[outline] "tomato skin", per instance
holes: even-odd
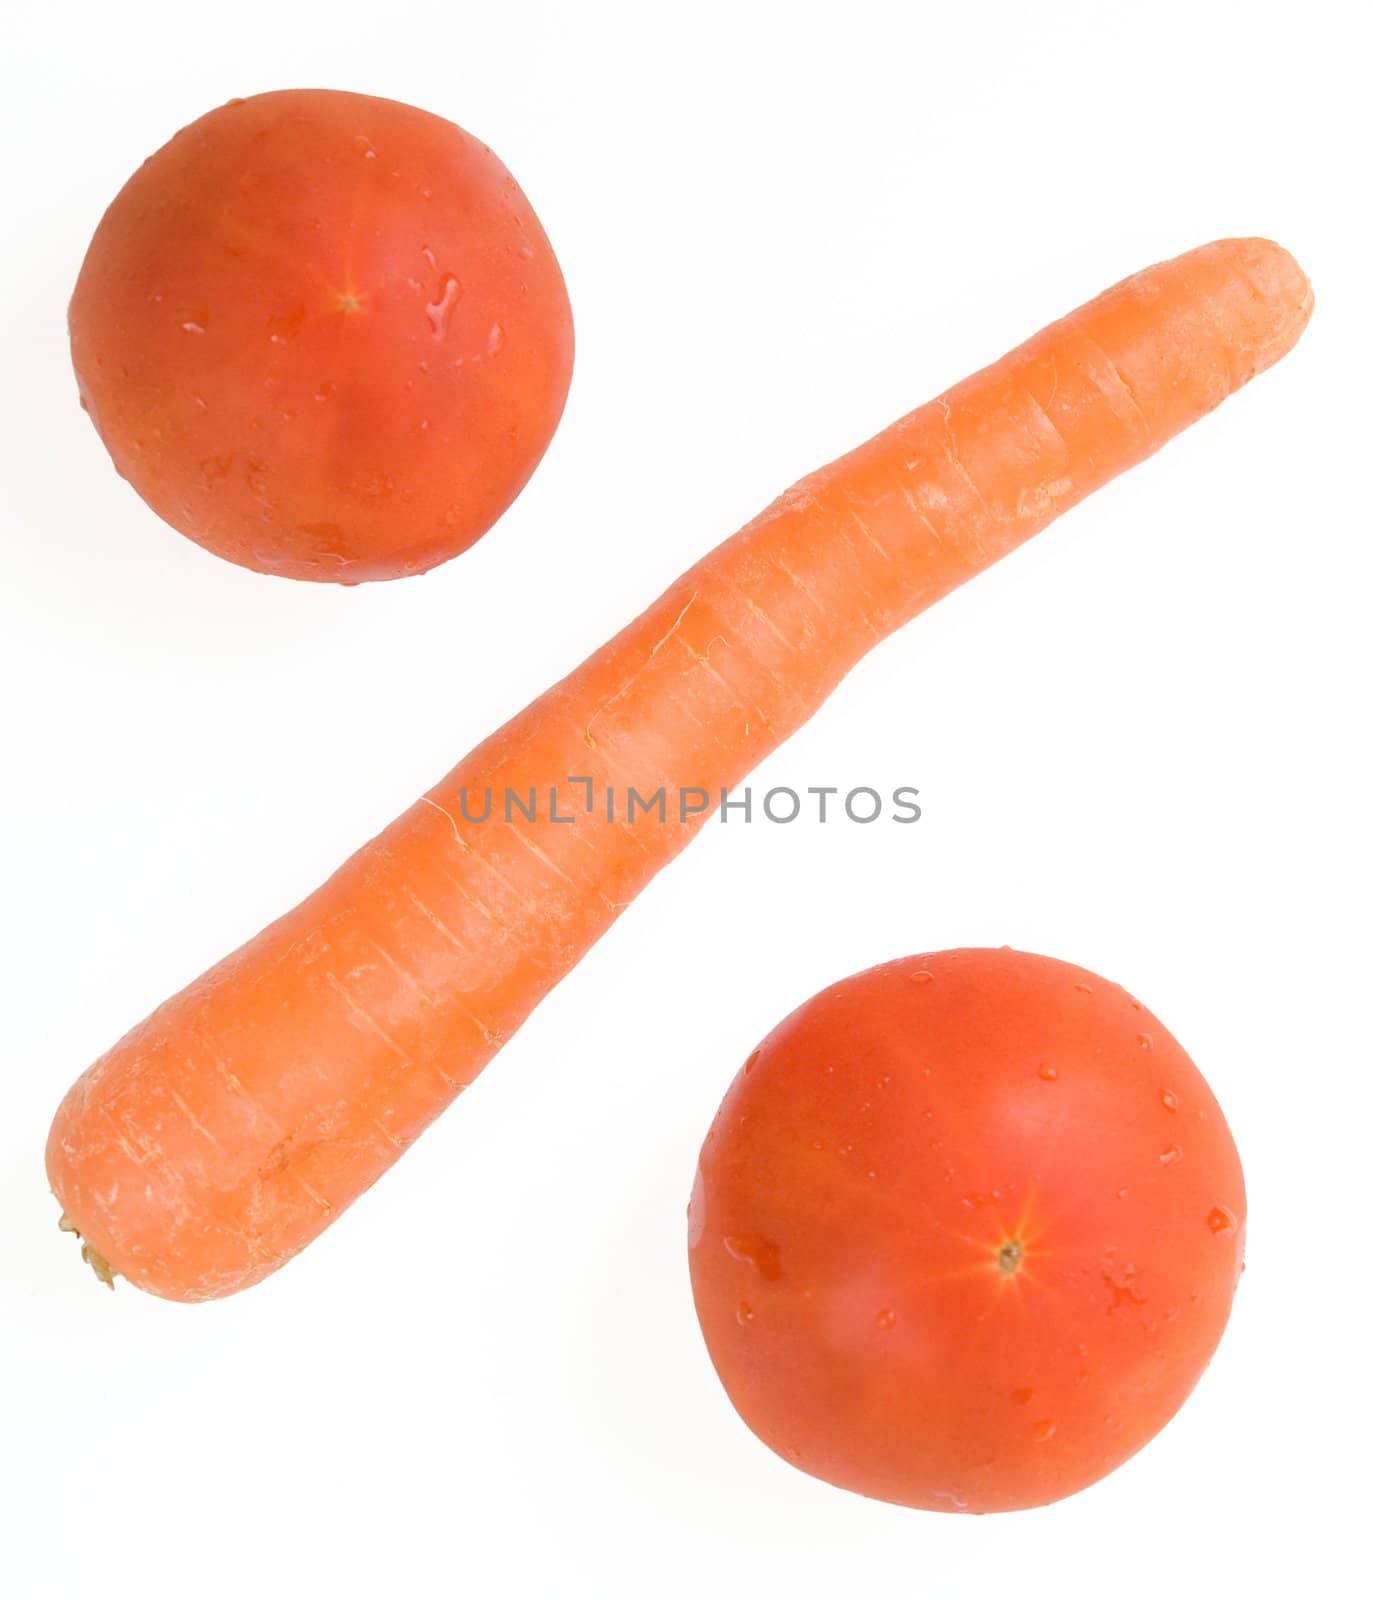
[[[69,310],[71,344],[81,397],[118,470],[161,518],[206,548],[255,570],[320,581],[356,582],[421,572],[467,548],[503,513],[527,481],[559,423],[573,364],[572,320],[563,279],[543,229],[513,178],[489,149],[448,121],[395,101],[332,91],[281,91],[227,104],[185,128],[141,166],[112,203],[89,245]]]
[[[743,1421],[780,1455],[814,1475],[871,1497],[933,1510],[1005,1511],[1043,1504],[1084,1488],[1121,1464],[1165,1425],[1192,1389],[1221,1338],[1242,1264],[1246,1209],[1241,1164],[1221,1111],[1201,1075],[1163,1025],[1120,988],[1076,966],[1010,950],[963,949],[898,960],[842,981],[808,1001],[769,1035],[731,1085],[705,1141],[690,1207],[689,1258],[697,1311],[714,1366]]]

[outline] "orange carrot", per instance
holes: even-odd
[[[629,627],[477,749],[302,904],[154,1012],[80,1078],[59,1109],[47,1148],[50,1183],[90,1257],[156,1294],[186,1301],[222,1296],[258,1281],[296,1253],[364,1191],[475,1075],[641,889],[690,840],[710,811],[624,814],[626,792],[699,787],[714,801],[811,715],[854,663],[882,638],[1205,413],[1292,347],[1311,313],[1311,290],[1296,263],[1275,244],[1255,239],[1216,242],[1130,278],[788,492],[686,574]],[[537,821],[503,805],[506,789],[537,798]],[[621,806],[608,822],[602,798],[613,788]]]

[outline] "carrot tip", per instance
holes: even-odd
[[[1262,349],[1257,352],[1256,371],[1262,371],[1290,350],[1306,327],[1314,308],[1314,295],[1309,278],[1289,251],[1272,240],[1260,237],[1249,237],[1228,242],[1241,262],[1254,291],[1271,310],[1272,323]]]
[[[80,1251],[82,1260],[91,1268],[98,1280],[113,1291],[116,1273],[110,1262],[81,1237],[80,1232],[64,1212],[59,1218],[58,1226],[61,1231],[75,1235],[80,1241]]]

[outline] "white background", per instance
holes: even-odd
[[[0,623],[5,1103],[0,1119],[0,1586],[14,1596],[834,1596],[1149,1596],[1296,1586],[1348,1595],[1366,1558],[1369,1039],[1367,902],[1369,271],[1363,69],[1341,4],[520,4],[31,4],[7,13],[0,86],[7,242],[0,260]],[[97,1286],[57,1228],[40,1161],[49,1116],[72,1077],[153,1005],[298,898],[490,729],[577,661],[778,490],[1126,273],[1212,237],[1253,231],[1289,244],[1315,280],[1317,316],[1297,353],[1181,440],[877,651],[756,781],[919,786],[926,814],[915,828],[711,826],[529,1023],[472,1092],[373,1193],[287,1271],[238,1299],[193,1309]],[[688,1295],[683,1219],[698,1143],[737,1064],[780,1016],[821,985],[882,958],[963,943],[1006,943],[1074,959],[1133,988],[1189,1047],[1228,1112],[1251,1185],[1249,1266],[1220,1355],[1182,1415],[1140,1456],[1098,1487],[1051,1509],[1003,1518],[940,1518],[858,1500],[783,1466],[738,1423],[707,1362]],[[232,95],[307,84],[410,99],[489,140],[525,186],[562,259],[578,321],[579,362],[565,423],[530,489],[479,547],[424,579],[345,590],[261,578],[216,560],[162,526],[115,476],[76,400],[63,327],[66,298],[99,213],[138,162],[183,124]]]

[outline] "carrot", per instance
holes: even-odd
[[[1252,239],[1215,242],[1128,279],[794,488],[688,572],[630,626],[478,748],[304,902],[154,1012],[84,1074],[60,1106],[47,1146],[50,1182],[89,1258],[157,1294],[187,1302],[221,1296],[257,1282],[296,1253],[378,1178],[482,1068],[545,995],[695,832],[726,790],[806,720],[871,646],[1209,410],[1292,347],[1311,313],[1311,292],[1301,269],[1278,245]],[[624,814],[629,787],[648,798],[662,785],[675,796],[664,821],[653,809]],[[682,786],[709,792],[710,803],[684,817],[675,797]],[[604,801],[612,789],[621,805],[608,821]],[[525,800],[506,813],[506,790]]]

